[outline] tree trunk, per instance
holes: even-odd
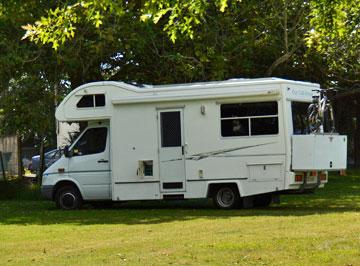
[[[356,168],[360,167],[360,107],[358,102],[355,107],[356,109],[356,125],[354,133],[354,164]]]
[[[41,185],[43,173],[45,168],[45,162],[44,153],[45,155],[44,148],[44,137],[41,137],[40,150],[39,167],[38,180],[38,181]]]
[[[0,166],[2,170],[2,172],[3,180],[6,181],[6,175],[4,165],[3,158],[3,154],[0,150]]]
[[[18,177],[21,178],[23,177],[24,167],[23,169],[22,154],[22,140],[20,136],[18,134],[17,136],[17,152],[18,168]]]

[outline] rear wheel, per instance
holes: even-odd
[[[60,188],[56,192],[55,196],[55,200],[57,208],[67,210],[71,210],[78,209],[81,207],[82,203],[82,198],[78,190],[78,189],[73,186],[64,186]]]
[[[240,197],[237,188],[234,186],[229,185],[225,185],[220,187],[214,192],[213,199],[215,205],[219,208],[224,209],[232,209],[238,207],[240,204]]]
[[[254,202],[254,207],[268,207],[270,204],[272,200],[272,196],[270,195],[257,195],[259,196],[255,196],[254,200],[253,204]]]

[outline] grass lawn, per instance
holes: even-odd
[[[170,264],[179,265],[226,265],[230,264],[249,265],[360,265],[360,172],[348,172],[348,177],[330,176],[329,185],[313,194],[281,196],[282,203],[266,209],[257,209],[224,211],[213,208],[207,201],[163,202],[140,202],[120,205],[110,209],[93,209],[89,207],[78,211],[64,211],[56,210],[53,203],[36,199],[30,200],[20,196],[16,199],[8,200],[0,200],[0,265],[97,265],[101,264],[156,265]]]

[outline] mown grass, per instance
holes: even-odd
[[[90,207],[76,211],[62,211],[56,210],[53,203],[37,199],[33,200],[25,199],[0,200],[0,264],[11,265],[93,265],[105,264],[116,265],[122,264],[135,265],[227,265],[231,264],[250,265],[360,265],[360,172],[352,171],[347,177],[331,176],[328,185],[312,194],[281,196],[282,203],[266,209],[257,209],[224,211],[215,209],[208,201],[162,202],[140,202],[118,205],[111,209],[94,209]],[[28,193],[35,193],[36,189]]]

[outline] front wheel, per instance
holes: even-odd
[[[213,196],[213,200],[215,205],[219,208],[224,209],[232,209],[238,207],[240,204],[240,197],[237,188],[234,186],[220,186],[216,191]]]
[[[71,210],[78,209],[81,207],[82,203],[82,198],[79,192],[76,187],[70,186],[65,186],[58,189],[55,195],[55,200],[57,208],[65,210]]]

